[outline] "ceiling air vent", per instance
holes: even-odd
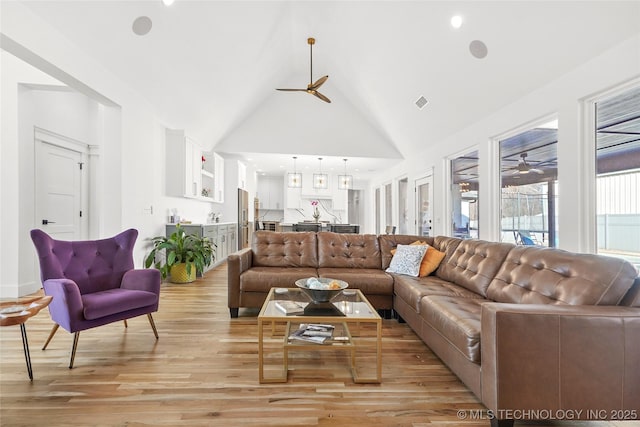
[[[420,97],[415,103],[417,107],[421,110],[423,109],[426,104],[427,106],[428,101],[427,100],[424,96],[420,96]]]

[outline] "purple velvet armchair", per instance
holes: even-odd
[[[122,320],[127,327],[126,319],[146,314],[157,340],[158,335],[151,313],[158,309],[161,278],[158,269],[134,269],[133,249],[138,233],[136,229],[130,229],[110,238],[91,241],[67,241],[55,240],[43,231],[35,229],[30,232],[38,255],[44,293],[53,297],[49,309],[51,317],[55,324],[43,348],[45,349],[60,326],[74,335],[69,368],[73,366],[80,331]]]

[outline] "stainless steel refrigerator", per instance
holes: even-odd
[[[239,188],[238,192],[238,249],[249,247],[249,200],[248,191]]]

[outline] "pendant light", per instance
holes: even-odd
[[[293,157],[294,167],[294,172],[292,173],[288,173],[288,177],[287,182],[288,188],[301,188],[302,186],[302,175],[301,173],[297,173],[296,164],[297,157],[295,156]]]
[[[316,189],[327,189],[328,187],[328,175],[323,173],[322,172],[321,167],[322,157],[318,157],[319,163],[319,172],[313,174],[313,188]]]
[[[346,167],[347,159],[343,159],[344,163],[344,175],[339,175],[338,178],[338,185],[339,189],[344,189],[346,190],[353,187],[353,176],[351,175],[347,175],[347,171]]]

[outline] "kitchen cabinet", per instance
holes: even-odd
[[[199,145],[193,140],[185,135],[183,130],[166,129],[166,188],[168,196],[192,198],[208,202],[224,203],[224,159],[216,153],[204,153]]]
[[[257,196],[259,200],[259,209],[272,210],[284,210],[284,177],[280,176],[259,176],[257,184]]]
[[[247,189],[246,183],[247,177],[247,169],[245,164],[239,161],[237,162],[238,174],[238,187],[245,190]]]
[[[183,130],[177,130],[167,129],[166,134],[166,191],[168,196],[195,198],[201,197],[202,186],[201,167],[201,152],[200,148],[195,141],[187,137]]]
[[[210,266],[206,268],[205,272],[225,261],[229,254],[237,251],[237,223],[216,223],[214,224],[181,224],[181,228],[188,234],[194,234],[199,237],[207,237],[211,242],[215,244],[215,259]],[[165,232],[168,237],[176,230],[176,224],[167,224]]]
[[[203,153],[200,155],[206,159],[202,164],[201,172],[202,186],[203,190],[201,195],[213,202],[220,203],[224,203],[224,159],[218,154],[214,152],[209,153]]]

